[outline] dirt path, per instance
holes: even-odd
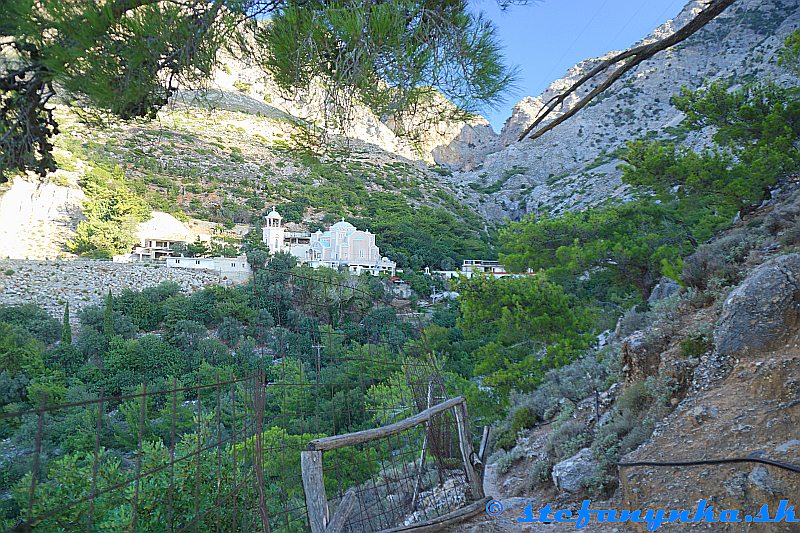
[[[501,484],[496,470],[493,465],[489,465],[486,470],[484,478],[484,491],[487,496],[497,499],[502,503],[503,511],[499,516],[493,517],[484,512],[463,523],[445,530],[449,532],[481,533],[540,532],[555,533],[580,531],[592,533],[614,533],[624,531],[618,527],[603,526],[598,524],[590,524],[578,531],[573,524],[557,524],[523,523],[518,522],[517,518],[523,514],[526,506],[530,503],[535,515],[545,503],[551,503],[554,509],[564,508],[573,510],[579,508],[579,504],[572,502],[562,505],[551,501],[548,495],[533,493],[528,497],[513,496],[506,494]],[[592,508],[614,508],[610,502],[598,502],[592,504]]]

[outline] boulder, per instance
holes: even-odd
[[[622,369],[628,383],[642,380],[649,376],[657,374],[660,362],[660,351],[659,347],[652,344],[659,344],[651,341],[643,331],[637,331],[623,339],[621,348],[624,367]]]
[[[759,266],[736,288],[730,294],[724,303],[722,312],[714,333],[714,340],[717,353],[724,356],[743,354],[772,349],[797,335],[800,324],[800,254],[795,253],[777,257]]]
[[[656,285],[648,298],[648,304],[652,305],[653,303],[666,298],[678,292],[681,288],[679,284],[672,279],[664,277]]]
[[[555,465],[552,471],[552,479],[557,488],[566,492],[575,493],[582,491],[586,482],[593,474],[597,464],[590,448],[583,448],[575,455]]]
[[[779,494],[785,493],[785,489],[780,481],[771,474],[765,466],[761,465],[757,465],[752,470],[747,478],[751,486],[760,491],[768,495],[773,496]]]
[[[717,417],[719,411],[716,406],[698,405],[688,411],[687,416],[694,424],[698,426],[711,419]]]

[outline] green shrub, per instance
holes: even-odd
[[[647,410],[652,400],[646,386],[645,381],[639,381],[629,385],[620,396],[616,403],[616,407],[621,410],[628,410],[635,415],[637,415]]]
[[[572,418],[573,404],[587,397],[596,389],[601,390],[606,388],[610,379],[609,367],[618,365],[618,353],[609,348],[601,353],[591,353],[580,359],[562,367],[549,371],[545,376],[540,386],[531,393],[512,393],[507,417],[495,427],[493,444],[496,448],[509,449],[515,445],[520,430],[533,427],[537,422],[551,418],[557,410],[560,418],[555,424],[562,424]],[[601,363],[597,358],[601,355],[605,356]]]
[[[649,396],[653,402],[650,409],[649,414],[656,417],[661,417],[666,414],[666,410],[670,407],[671,400],[679,388],[674,378],[661,374],[654,376],[649,376],[645,381],[645,387]]]
[[[5,307],[0,305],[0,321],[17,326],[23,329],[36,339],[48,344],[52,343],[59,339],[61,335],[61,323],[57,320],[49,315],[45,310],[34,304],[25,304],[21,305]]]
[[[595,440],[592,445],[593,455],[598,461],[598,465],[587,485],[587,489],[594,494],[607,495],[611,493],[616,486],[616,464],[621,456],[636,448],[649,438],[652,433],[654,426],[652,419],[644,419],[629,408],[623,408],[615,411],[610,421],[597,429]]]
[[[794,224],[785,229],[783,233],[780,238],[782,244],[788,246],[792,246],[800,244],[800,217],[794,223]]]
[[[712,348],[712,343],[710,339],[704,335],[700,334],[695,334],[687,337],[687,338],[680,342],[681,356],[689,358],[702,356]]]
[[[525,478],[525,486],[527,490],[532,490],[537,488],[550,482],[551,478],[552,466],[547,461],[537,460],[531,466]]]
[[[513,464],[521,459],[524,455],[523,449],[515,447],[509,451],[500,451],[495,453],[491,461],[495,464],[498,472],[503,474],[508,472]]]
[[[522,430],[534,427],[538,420],[538,416],[533,409],[527,406],[523,406],[514,411],[512,417],[512,430],[517,434]]]
[[[510,450],[516,445],[517,437],[517,433],[513,432],[510,426],[505,427],[501,426],[495,429],[493,440],[494,438],[493,448],[501,450]]]
[[[558,462],[574,455],[582,448],[591,442],[591,436],[584,424],[576,420],[568,420],[550,433],[544,449],[547,455],[553,463]]]
[[[220,340],[228,346],[232,348],[236,346],[244,333],[244,327],[241,322],[240,322],[234,318],[226,316],[223,319],[221,324],[218,329],[218,336]]]
[[[252,83],[240,80],[237,80],[233,82],[234,89],[235,87],[238,91],[242,93],[249,93],[252,86]]]

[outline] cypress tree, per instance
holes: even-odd
[[[62,345],[72,345],[72,334],[71,329],[69,307],[69,303],[67,303],[64,313],[63,320],[61,342]]]
[[[113,320],[113,299],[111,291],[109,290],[106,299],[105,305],[104,324],[103,332],[106,338],[110,339],[114,335]]]

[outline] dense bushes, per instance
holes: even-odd
[[[130,522],[130,515],[116,517],[115,513],[130,513],[130,500],[124,496],[132,479],[132,463],[126,457],[143,444],[142,464],[156,468],[170,458],[169,446],[175,441],[176,453],[189,452],[205,442],[213,448],[175,468],[175,480],[156,474],[140,481],[140,502],[157,506],[167,482],[179,492],[186,482],[194,484],[203,498],[218,495],[217,461],[242,479],[255,477],[249,464],[230,465],[232,454],[254,453],[255,441],[233,442],[218,449],[212,445],[216,431],[226,438],[253,406],[240,382],[223,392],[194,387],[240,379],[258,370],[273,386],[265,388],[263,444],[270,454],[263,463],[269,502],[277,516],[284,512],[287,493],[302,499],[298,454],[304,442],[317,436],[363,429],[375,423],[375,413],[402,412],[407,406],[397,391],[408,378],[399,368],[407,353],[427,349],[411,327],[399,320],[394,309],[377,305],[374,296],[382,297],[371,277],[351,277],[349,273],[323,269],[312,271],[295,265],[292,259],[279,254],[258,272],[254,284],[236,287],[210,287],[185,296],[174,283],[108,296],[102,305],[83,307],[79,313],[81,328],[75,344],[54,342],[62,336],[62,325],[35,306],[0,309],[0,407],[8,413],[66,402],[83,402],[105,394],[99,432],[97,404],[57,410],[43,416],[41,468],[34,506],[37,513],[57,501],[75,501],[92,489],[86,469],[91,467],[95,445],[100,442],[100,483],[122,483],[124,489],[95,500],[95,523],[111,527]],[[0,524],[10,527],[27,509],[30,461],[15,465],[17,450],[32,450],[37,433],[36,416],[0,422],[0,480],[14,495],[0,504]],[[364,451],[346,475],[326,476],[326,484],[339,491],[361,482],[380,466],[379,455],[388,456],[388,449]],[[85,504],[58,518],[84,525]],[[303,523],[305,515],[289,512],[275,528]],[[152,397],[120,400],[111,396],[141,393],[145,388]],[[311,361],[312,345],[322,354],[318,365]],[[330,457],[353,465],[352,451],[345,457]],[[176,506],[176,520],[187,518]],[[277,448],[290,448],[278,456],[272,452]],[[332,386],[312,387],[319,381]],[[56,526],[49,520],[42,527]]]
[[[591,353],[578,360],[547,373],[539,386],[532,392],[523,394],[517,393],[512,395],[507,417],[496,426],[494,433],[494,446],[498,448],[511,449],[515,444],[520,431],[534,427],[538,423],[550,418],[562,409],[563,402],[573,405],[587,397],[595,390],[603,390],[615,374],[618,363],[618,352],[607,349],[598,354]]]
[[[33,337],[47,344],[54,342],[61,336],[61,325],[58,320],[51,317],[42,309],[34,304],[24,304],[19,306],[0,307],[0,323],[5,323],[21,329],[27,332]]]
[[[608,422],[598,427],[592,448],[595,457],[599,462],[587,488],[596,493],[607,494],[616,487],[616,464],[621,456],[635,449],[648,439],[652,433],[656,422],[668,412],[670,398],[676,389],[671,379],[659,376],[651,376],[644,382],[637,382],[630,384],[616,402],[611,417]]]
[[[561,287],[546,280],[543,276],[497,279],[479,276],[460,280],[456,287],[460,294],[461,311],[462,315],[458,322],[459,329],[464,332],[465,339],[477,343],[472,355],[474,363],[474,375],[480,378],[483,385],[491,388],[491,399],[498,407],[507,405],[511,390],[532,391],[541,380],[547,370],[569,363],[591,345],[593,338],[589,333],[590,323],[587,311],[576,304],[575,300],[564,293]]]
[[[643,140],[630,142],[621,154],[623,178],[633,199],[626,204],[609,204],[552,217],[539,212],[500,231],[500,259],[512,270],[534,269],[570,297],[570,312],[590,318],[581,330],[565,324],[563,335],[602,329],[621,316],[616,329],[621,336],[657,325],[649,334],[661,337],[674,333],[674,309],[685,299],[704,306],[738,283],[748,269],[781,246],[800,245],[800,193],[765,216],[755,218],[752,212],[767,199],[780,179],[800,170],[800,105],[791,92],[769,84],[749,85],[733,91],[718,82],[700,91],[683,90],[672,102],[687,115],[686,128],[713,127],[716,146],[699,153],[664,141]],[[499,309],[495,303],[503,297],[486,291],[476,298],[466,290],[462,296],[462,313],[478,318],[468,323],[462,318],[459,327],[486,339],[474,353],[482,355],[474,367],[481,384],[499,390],[529,391],[524,394],[512,394],[508,416],[496,426],[495,447],[509,451],[498,455],[506,466],[518,453],[514,447],[521,432],[545,421],[553,421],[544,452],[548,460],[538,465],[528,482],[532,487],[549,474],[549,466],[590,444],[600,465],[587,487],[596,493],[611,490],[616,485],[615,464],[621,456],[641,445],[651,434],[656,420],[665,415],[677,387],[671,381],[656,376],[628,386],[616,402],[611,415],[590,434],[586,423],[572,417],[573,406],[605,385],[603,377],[615,374],[615,357],[599,360],[588,357],[548,373],[542,380],[542,370],[530,361],[543,353],[534,348],[524,355],[509,356],[508,347],[481,327],[502,331],[501,317],[511,323],[534,319],[544,304],[533,305],[522,295],[515,300],[517,307]],[[679,346],[683,357],[700,357],[712,348],[711,329],[698,326],[683,334]],[[675,296],[648,305],[649,292],[662,275],[687,285],[686,296]],[[506,372],[504,381],[488,379],[484,369],[496,352],[506,367],[523,360],[529,372]],[[540,333],[526,332],[517,340],[548,338]],[[736,218],[748,221],[730,230]],[[593,381],[581,377],[585,374],[597,376]]]

